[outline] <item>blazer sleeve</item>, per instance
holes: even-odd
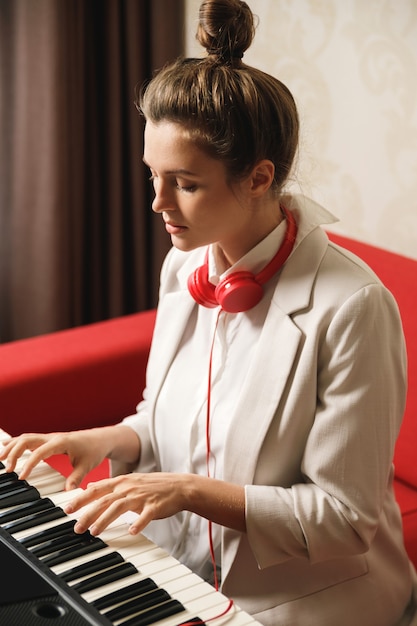
[[[112,476],[116,476],[135,471],[144,472],[149,472],[158,471],[158,465],[152,442],[151,431],[149,392],[149,362],[153,358],[157,358],[154,353],[158,351],[158,311],[157,313],[156,320],[147,368],[147,375],[146,386],[143,392],[143,400],[139,402],[136,408],[136,413],[125,418],[120,424],[129,426],[133,429],[139,438],[141,443],[141,455],[139,464],[129,464],[119,461],[110,461],[110,472]],[[174,252],[174,247],[168,252],[161,269],[161,275],[159,293],[159,301],[162,298],[169,278],[171,273],[169,268]]]
[[[295,557],[304,557],[313,562],[354,555],[366,552],[377,530],[383,508],[395,505],[391,489],[393,451],[404,411],[406,388],[406,361],[404,340],[398,308],[391,294],[379,283],[366,285],[348,297],[335,313],[316,345],[317,377],[317,408],[303,451],[300,472],[302,478],[289,487],[252,485],[246,486],[246,509],[248,538],[260,568],[267,567]],[[301,398],[292,404],[302,410],[303,403]],[[302,419],[298,413],[290,419]]]

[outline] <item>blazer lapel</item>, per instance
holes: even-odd
[[[154,334],[159,339],[151,347],[151,353],[148,361],[147,382],[147,387],[152,390],[148,397],[153,397],[155,402],[167,373],[181,341],[192,311],[197,304],[190,295],[187,286],[187,279],[196,266],[203,262],[205,250],[200,249],[195,252],[181,255],[181,262],[177,267],[171,278],[172,285],[168,286],[167,291],[160,300],[158,308]],[[167,258],[172,254],[172,249]],[[153,355],[153,348],[156,353]]]
[[[277,409],[297,351],[300,339],[300,332],[287,315],[277,308],[274,312],[268,314],[247,378],[250,382],[247,388],[242,390],[232,420],[225,446],[224,465],[224,474],[225,480],[242,484],[252,483],[257,463],[258,454],[271,421]]]
[[[315,229],[293,253],[290,260],[283,270],[278,282],[257,348],[247,376],[248,386],[242,390],[238,400],[225,445],[224,466],[224,480],[241,484],[251,484],[253,480],[260,450],[270,424],[277,411],[302,338],[301,332],[292,319],[295,314],[309,305],[312,289],[317,271],[327,246],[327,237],[321,229]]]
[[[150,358],[148,362],[147,385],[153,391],[150,395],[156,399],[159,393],[160,388],[165,378],[183,335],[193,307],[197,305],[191,298],[187,291],[178,291],[166,295],[160,305],[158,309],[157,319],[154,332],[158,334],[158,351],[157,358]]]

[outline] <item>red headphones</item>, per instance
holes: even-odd
[[[208,279],[208,253],[206,256],[204,264],[196,269],[188,278],[188,288],[191,295],[198,304],[211,308],[220,305],[224,311],[234,313],[247,311],[259,303],[263,296],[263,286],[283,265],[292,251],[297,233],[297,225],[293,216],[286,208],[282,206],[287,222],[287,227],[283,243],[271,261],[256,275],[248,271],[239,271],[232,273],[222,280],[215,286]]]

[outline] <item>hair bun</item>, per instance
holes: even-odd
[[[196,37],[199,42],[206,50],[208,55],[216,57],[224,62],[242,58],[244,53],[251,45],[255,32],[253,14],[246,2],[239,0],[204,0],[200,6],[199,15],[199,24]]]

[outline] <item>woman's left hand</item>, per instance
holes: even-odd
[[[184,509],[186,501],[185,497],[186,485],[192,479],[192,475],[186,474],[158,473],[145,474],[135,473],[102,480],[89,484],[86,490],[80,495],[74,498],[65,508],[66,513],[74,513],[82,507],[89,505],[81,515],[74,528],[75,532],[82,533],[89,529],[92,535],[99,535],[108,525],[125,512],[130,511],[137,513],[139,517],[131,525],[128,531],[132,534],[136,534],[142,531],[151,520],[165,518],[175,514]]]

